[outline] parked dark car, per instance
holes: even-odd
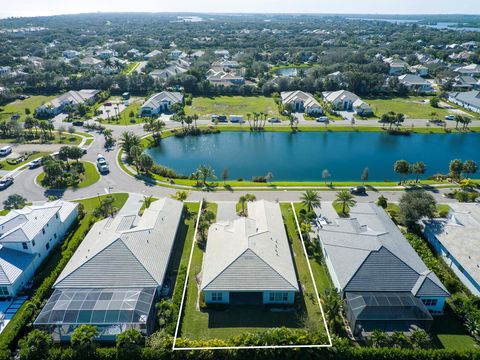
[[[11,185],[13,184],[14,180],[12,177],[6,177],[1,179],[0,180],[0,190],[3,190],[7,188]]]
[[[72,125],[77,126],[83,126],[84,124],[84,122],[82,121],[74,121],[73,120]]]
[[[350,189],[350,193],[356,195],[366,195],[366,188],[363,186],[358,186]]]

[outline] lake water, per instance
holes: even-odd
[[[286,68],[282,68],[275,71],[276,74],[280,76],[294,77],[298,76],[299,72],[301,68],[293,67],[290,67]],[[309,68],[304,68],[302,69],[306,74],[309,70]]]
[[[269,132],[261,133],[239,132],[222,132],[224,133],[182,138],[171,137],[163,139],[159,147],[147,149],[146,152],[153,157],[156,162],[171,168],[182,174],[189,175],[201,164],[212,166],[219,178],[224,167],[228,169],[230,179],[242,178],[249,181],[252,176],[261,176],[270,171],[274,176],[274,181],[321,181],[322,169],[329,169],[332,181],[359,181],[364,168],[369,167],[370,181],[398,180],[398,175],[393,172],[393,163],[400,158],[410,162],[421,161],[425,162],[428,170],[426,176],[438,173],[447,173],[450,159],[474,160],[480,165],[480,134],[413,134],[409,136],[396,136],[378,132],[305,132],[301,133]]]

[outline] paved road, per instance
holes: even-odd
[[[178,190],[149,184],[133,178],[125,173],[116,162],[118,148],[116,147],[109,152],[104,149],[104,136],[95,132],[90,132],[95,138],[83,160],[95,162],[98,153],[102,153],[109,163],[110,173],[102,176],[98,182],[86,188],[63,190],[46,190],[39,185],[35,183],[35,178],[42,172],[41,168],[32,170],[27,169],[18,173],[12,186],[0,193],[0,202],[6,199],[8,195],[15,193],[20,194],[31,201],[39,201],[44,200],[50,195],[62,196],[68,200],[92,197],[111,192],[128,192],[157,197],[170,196]],[[254,193],[258,199],[264,199],[272,201],[298,201],[303,191],[297,190],[280,190],[258,191],[252,190],[228,191],[222,190],[210,192],[200,191],[190,191],[188,200],[195,201],[206,199],[210,201],[238,201],[239,196],[248,193]],[[368,196],[357,197],[357,201],[375,201],[381,193],[391,201],[398,201],[402,191],[382,191],[380,192],[369,192]],[[141,124],[129,126],[106,126],[113,130],[114,137],[118,138],[123,131],[131,131],[139,135],[145,135]],[[442,196],[447,190],[439,189],[432,193],[438,202],[445,203],[453,201]],[[336,191],[319,191],[323,201],[334,201]],[[167,124],[167,128],[177,127],[177,123],[170,120]],[[210,124],[210,121],[200,120],[198,124]],[[38,150],[43,150],[42,145],[38,145]],[[314,124],[315,122],[308,122]]]

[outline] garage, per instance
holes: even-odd
[[[230,295],[230,304],[235,305],[262,305],[263,303],[263,293],[261,292],[231,292]]]

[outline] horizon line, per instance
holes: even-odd
[[[45,15],[27,15],[27,16],[8,14],[0,14],[0,20],[11,19],[42,18],[47,17],[85,15],[92,14],[169,14],[173,15],[177,14],[202,15],[269,15],[278,15],[308,15],[313,16],[317,15],[336,16],[392,16],[396,17],[409,16],[413,16],[417,17],[422,16],[470,16],[468,17],[480,16],[480,12],[475,14],[459,13],[444,13],[440,12],[436,13],[405,13],[401,14],[397,13],[377,13],[367,12],[347,13],[325,12],[258,12],[254,11],[250,12],[246,11],[236,12],[197,12],[175,11],[89,11],[85,12],[62,13]]]

